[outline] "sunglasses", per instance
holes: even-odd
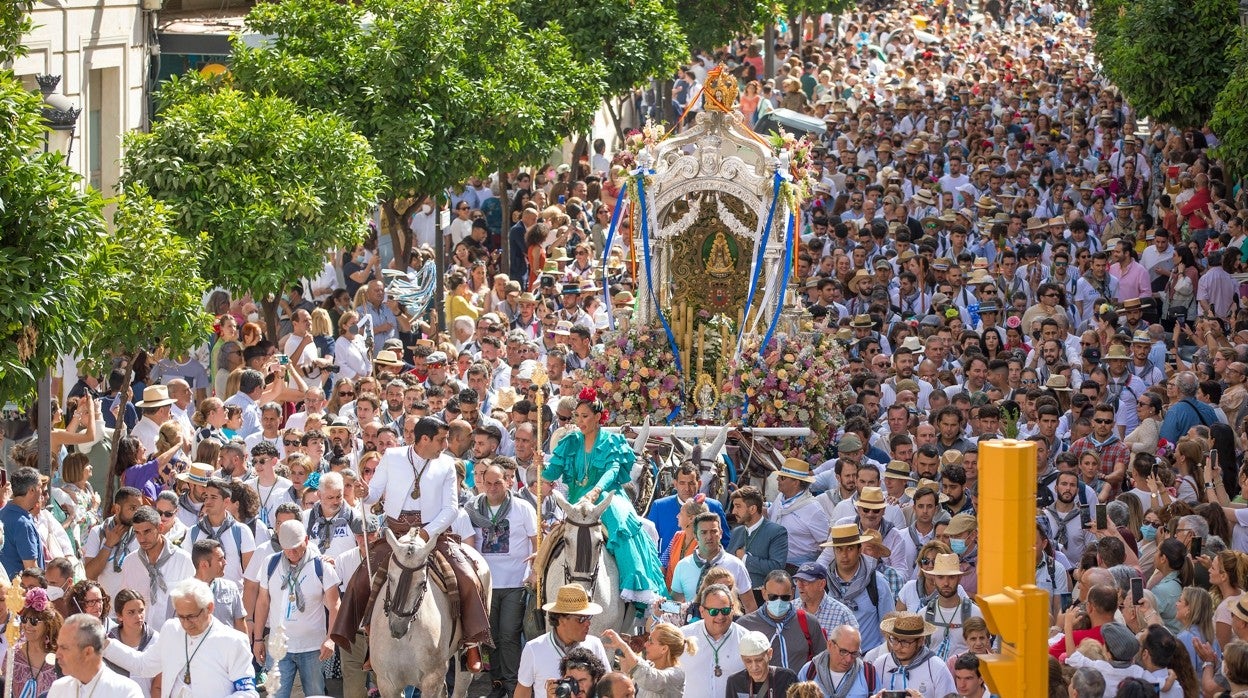
[[[771,601],[781,600],[782,601],[792,601],[792,594],[766,594],[766,600]]]
[[[338,394],[341,397],[351,397],[355,396],[355,391],[339,391]]]
[[[731,615],[733,609],[730,607],[725,607],[721,608],[706,608],[705,610],[708,616],[712,617],[721,616],[727,616]]]
[[[573,417],[571,415],[567,415],[557,414],[558,420],[562,422],[570,421]]]
[[[301,441],[296,439],[297,440],[283,440],[283,445],[288,446],[294,446],[296,447],[301,446]]]
[[[34,616],[26,616],[22,619],[25,623],[31,626],[37,626],[43,621],[39,618]]]
[[[166,519],[172,518],[176,516],[176,512],[172,512],[157,510],[161,518]]]
[[[1097,424],[1113,424],[1115,420],[1109,419],[1093,419],[1093,422]]]

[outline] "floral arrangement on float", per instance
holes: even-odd
[[[810,427],[810,436],[800,438],[772,439],[786,455],[806,459],[825,453],[844,422],[844,409],[856,399],[850,387],[845,354],[833,335],[825,333],[778,334],[763,348],[759,338],[746,337],[741,353],[729,362],[730,384],[726,386],[725,395],[734,422],[756,427]]]
[[[675,360],[663,328],[657,325],[631,327],[625,332],[609,333],[604,341],[603,350],[593,355],[586,369],[586,376],[610,410],[610,424],[616,426],[642,424],[646,418],[657,424],[667,423],[680,414],[685,402],[681,387],[681,376],[676,373]]]

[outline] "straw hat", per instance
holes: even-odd
[[[572,261],[572,258],[568,257],[565,248],[561,247],[553,247],[547,261],[557,262],[567,262]]]
[[[1142,305],[1140,298],[1129,298],[1123,301],[1122,306],[1123,311],[1141,309]]]
[[[783,465],[777,473],[778,477],[785,477],[796,480],[809,483],[814,482],[815,478],[811,471],[810,464],[803,460],[795,458],[786,458]]]
[[[855,294],[859,292],[859,286],[863,280],[871,280],[872,278],[870,273],[867,269],[863,268],[857,270],[847,285],[850,292]]]
[[[956,554],[952,554],[938,553],[932,571],[924,570],[924,573],[930,576],[954,576],[961,577],[964,573],[960,566],[959,559]]]
[[[577,584],[566,584],[559,588],[555,601],[542,606],[542,610],[548,613],[553,613],[571,615],[598,615],[604,610],[601,606],[590,601],[585,589]]]
[[[854,328],[859,328],[868,329],[874,326],[869,315],[865,314],[861,314],[853,317],[850,326]]]
[[[887,505],[882,488],[877,487],[863,487],[859,494],[859,498],[854,504],[858,507],[865,509],[873,510],[884,509]]]
[[[920,353],[924,349],[922,341],[919,337],[912,335],[905,338],[902,342],[899,348],[905,349],[913,353]]]
[[[938,494],[938,501],[943,503],[948,501],[948,496],[941,492],[941,488],[938,482],[926,478],[922,478],[917,482],[915,486],[907,488],[905,491],[906,496],[913,499],[918,490],[923,489],[930,489]]]
[[[905,639],[925,638],[936,632],[936,626],[925,621],[921,615],[909,612],[899,612],[894,616],[886,619],[880,623],[880,629],[884,634]]]
[[[136,407],[143,408],[156,408],[172,404],[177,401],[169,397],[167,385],[151,385],[144,388],[142,401],[136,403]]]
[[[1069,387],[1067,378],[1063,375],[1059,374],[1053,374],[1046,380],[1045,387],[1060,392],[1071,392],[1072,389]]]
[[[384,350],[379,352],[373,363],[377,365],[401,367],[405,364],[399,358],[396,352],[392,350]]]
[[[1047,222],[1042,218],[1034,216],[1027,220],[1026,230],[1033,231],[1038,230],[1042,230],[1047,226]]]
[[[887,464],[883,474],[883,478],[897,479],[907,481],[911,480],[911,474],[910,465],[904,461],[892,460]]]
[[[197,485],[207,485],[214,472],[211,465],[196,462],[190,464],[186,472],[179,473],[175,476],[177,480]]]
[[[1151,345],[1152,341],[1148,331],[1144,330],[1138,330],[1133,333],[1132,342],[1134,344],[1140,344]]]
[[[564,336],[570,335],[573,324],[569,321],[558,321],[552,334]]]
[[[1120,344],[1115,344],[1110,347],[1108,351],[1104,356],[1104,360],[1129,360],[1132,358],[1127,352],[1125,347]]]
[[[845,547],[863,544],[871,540],[870,536],[864,534],[856,523],[837,524],[831,527],[828,538],[820,547]]]

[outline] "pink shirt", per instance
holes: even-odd
[[[1133,259],[1124,271],[1119,264],[1112,264],[1107,270],[1109,274],[1118,280],[1118,298],[1120,302],[1130,299],[1136,299],[1151,296],[1151,285],[1148,271],[1140,264]]]

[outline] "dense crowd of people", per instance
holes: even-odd
[[[473,179],[450,193],[451,224],[441,231],[432,204],[414,213],[411,259],[389,260],[376,241],[329,254],[322,274],[291,283],[272,333],[251,298],[217,290],[206,302],[217,323],[206,346],[184,356],[142,355],[132,365],[79,363],[53,416],[51,474],[39,473],[34,439],[12,443],[4,475],[0,567],[22,587],[21,639],[11,653],[15,696],[254,696],[275,664],[268,640],[279,627],[285,639],[274,696],[370,693],[369,617],[390,552],[380,530],[435,541],[457,580],[465,656],[458,668],[489,673],[491,695],[924,697],[988,696],[979,657],[1001,651],[975,600],[979,559],[978,442],[1008,436],[1035,444],[1040,492],[1034,539],[1036,583],[1052,595],[1049,696],[1248,696],[1248,467],[1248,310],[1240,302],[1248,202],[1210,154],[1214,133],[1137,122],[1121,95],[1100,76],[1081,7],[989,0],[981,17],[952,2],[812,18],[772,46],[744,39],[717,53],[695,53],[670,92],[677,115],[696,120],[708,69],[723,64],[741,83],[740,112],[750,126],[791,112],[816,117],[813,196],[803,203],[795,277],[815,330],[842,341],[856,398],[829,450],[785,460],[770,492],[742,485],[722,502],[704,495],[698,462],[683,462],[648,511],[636,511],[625,492],[635,457],[624,438],[599,429],[607,411],[584,372],[608,333],[610,313],[624,318],[635,302],[629,230],[604,249],[627,161],[598,141],[582,161],[495,181]],[[553,494],[600,504],[624,599],[635,607],[637,635],[588,632],[603,607],[575,583],[538,602],[532,589],[538,532],[560,525]],[[442,233],[448,250],[444,334],[387,285],[383,268],[416,272]],[[465,547],[477,550],[493,577],[489,604],[475,588]],[[654,90],[635,94],[638,114],[659,109]],[[536,614],[548,630],[525,631]]]

